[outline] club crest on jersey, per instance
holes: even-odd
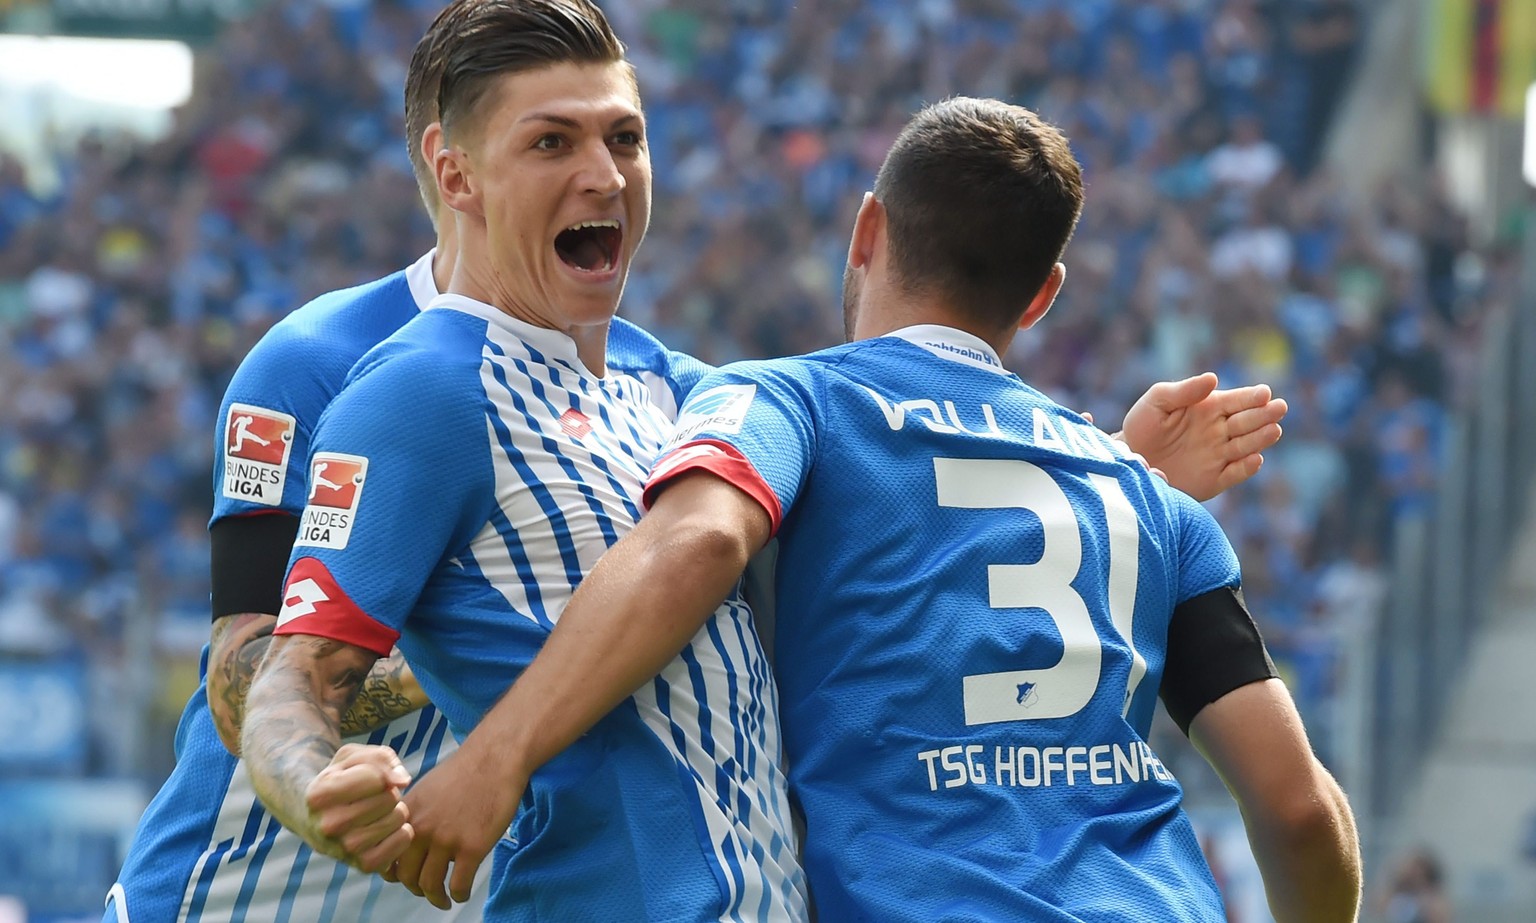
[[[676,423],[672,439],[672,445],[682,444],[700,432],[725,433],[739,433],[755,396],[756,384],[717,386],[689,399],[682,409]]]
[[[295,418],[287,414],[246,404],[234,403],[229,407],[224,436],[224,465],[222,494],[225,498],[270,506],[281,504],[295,428]]]
[[[368,462],[366,457],[334,453],[315,453],[310,462],[308,499],[303,513],[295,546],[308,546],[340,550],[346,547],[352,530],[366,477]]]

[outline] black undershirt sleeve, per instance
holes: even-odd
[[[223,517],[210,527],[212,600],[212,616],[215,621],[224,616],[251,612],[277,615],[282,605],[282,583],[292,547],[298,531],[299,518],[286,513]]]
[[[1170,716],[1187,736],[1190,724],[1201,709],[1239,687],[1278,675],[1238,587],[1223,587],[1192,598],[1177,606],[1169,623],[1167,652],[1160,694]]]

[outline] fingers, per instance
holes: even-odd
[[[402,825],[374,846],[359,855],[357,866],[365,871],[382,873],[390,869],[398,856],[410,845],[414,838],[413,828],[408,823]]]
[[[1282,427],[1277,423],[1271,423],[1252,432],[1230,437],[1222,453],[1226,459],[1234,461],[1255,455],[1275,445],[1280,439],[1283,433]]]
[[[455,858],[449,884],[450,894],[454,900],[460,903],[464,903],[470,901],[475,876],[482,860],[470,860],[462,853]]]
[[[353,751],[344,754],[340,749],[332,763],[316,777],[305,795],[311,810],[321,810],[360,801],[390,790],[402,788],[410,782],[410,775],[393,751],[382,747],[367,748],[372,752],[363,754]]]
[[[346,826],[331,836],[344,847],[350,855],[359,855],[376,845],[388,836],[408,823],[409,815],[407,807],[402,803],[397,803],[389,809],[370,817]]]
[[[406,849],[397,857],[392,870],[397,881],[417,896],[422,896],[423,892],[419,883],[423,864],[426,858],[427,844],[424,840],[413,839]]]
[[[421,893],[433,906],[443,910],[451,909],[452,903],[448,897],[445,885],[450,857],[448,850],[441,846],[434,844],[428,848],[427,854],[421,870],[420,881]]]
[[[1175,382],[1157,382],[1148,390],[1147,395],[1158,409],[1168,412],[1188,407],[1200,402],[1215,390],[1218,380],[1215,372],[1208,372]]]
[[[401,815],[395,826],[409,819],[408,808],[390,790],[358,801],[329,807],[319,810],[316,825],[326,837],[340,841],[350,832],[374,825],[396,813]]]
[[[1288,410],[1288,403],[1282,399],[1273,399],[1262,405],[1245,409],[1231,414],[1227,420],[1227,432],[1231,435],[1238,435],[1254,431],[1269,424],[1277,423],[1284,418]]]
[[[1252,454],[1234,461],[1226,465],[1218,476],[1216,493],[1220,493],[1250,478],[1259,471],[1263,463],[1263,455]]]

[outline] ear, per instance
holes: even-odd
[[[855,269],[866,269],[879,251],[884,246],[886,213],[884,207],[875,197],[872,192],[866,192],[861,203],[851,237],[848,258],[848,267]]]
[[[442,202],[454,211],[483,217],[479,185],[474,174],[472,161],[466,151],[449,145],[439,129],[438,134],[440,142],[432,162],[437,181],[439,196]],[[425,152],[433,127],[437,127],[435,122],[423,136],[423,148]]]
[[[424,163],[431,165],[435,164],[438,151],[444,147],[444,138],[440,122],[435,121],[426,126],[420,142],[420,154]]]
[[[1027,330],[1044,317],[1051,307],[1065,280],[1066,271],[1063,263],[1057,261],[1052,268],[1045,282],[1032,299],[1018,325],[1018,330]]]

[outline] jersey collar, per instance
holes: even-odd
[[[1005,368],[993,347],[971,333],[951,327],[932,324],[907,326],[884,335],[903,339],[942,358],[1005,375],[1010,374]]]
[[[580,372],[584,376],[599,381],[582,363],[574,340],[560,331],[536,326],[512,317],[494,306],[456,293],[443,293],[436,296],[428,306],[433,309],[449,308],[480,318],[529,345],[549,359],[559,359]]]
[[[425,310],[439,294],[433,271],[436,249],[434,247],[405,270],[406,280],[418,310]]]

